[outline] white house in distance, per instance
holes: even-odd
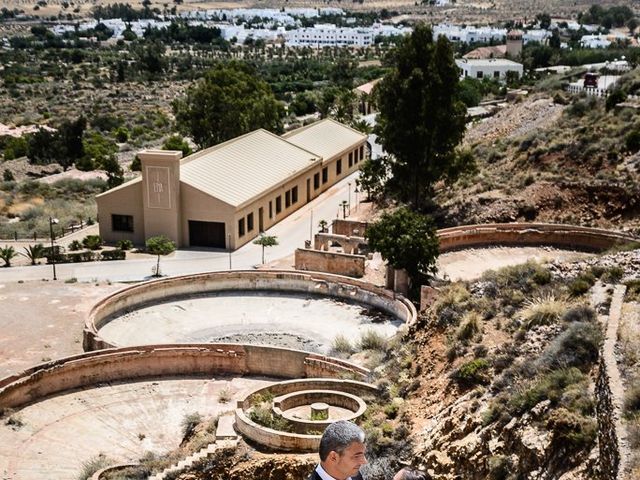
[[[508,59],[498,58],[490,58],[488,59],[456,59],[456,64],[460,70],[460,78],[463,79],[467,77],[478,79],[489,78],[501,80],[505,80],[508,72],[516,72],[518,78],[522,76],[523,72],[523,65]]]

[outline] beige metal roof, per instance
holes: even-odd
[[[308,168],[316,161],[320,159],[318,155],[294,145],[263,129],[257,130],[194,154],[184,159],[180,169],[180,180],[232,206],[238,206],[280,184],[299,172]]]
[[[330,119],[325,119],[288,133],[282,136],[289,142],[310,151],[315,152],[320,155],[326,160],[328,160],[367,138],[366,135],[342,124]]]

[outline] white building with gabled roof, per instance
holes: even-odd
[[[260,129],[198,152],[182,159],[180,152],[156,150],[140,152],[142,176],[97,196],[100,235],[107,242],[114,243],[120,240],[129,240],[138,245],[143,244],[147,238],[163,234],[181,246],[236,249],[254,238],[319,195],[344,177],[354,172],[367,155],[366,135],[336,121],[325,119],[280,136]]]

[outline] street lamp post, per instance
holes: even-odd
[[[56,253],[54,243],[55,238],[54,236],[53,225],[59,223],[59,219],[50,217],[49,220],[50,229],[51,249],[51,255],[53,271],[53,280],[57,280],[56,269],[56,263],[55,265],[56,257]]]
[[[355,208],[356,213],[358,208],[359,203],[358,198],[359,190],[357,184],[354,190],[355,196],[355,204],[356,202]]]

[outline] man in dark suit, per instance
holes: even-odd
[[[345,421],[337,421],[326,428],[321,439],[319,449],[320,463],[307,480],[364,480],[358,469],[367,463],[365,455],[365,435],[363,430],[351,422]]]

